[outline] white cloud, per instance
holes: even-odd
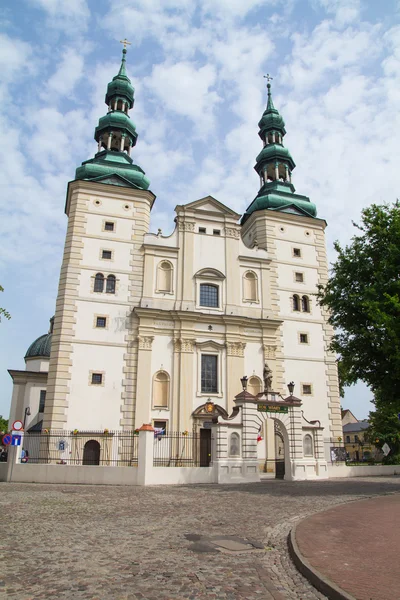
[[[336,23],[339,27],[347,25],[359,19],[361,10],[361,0],[314,0],[314,3],[321,6],[327,13],[333,15]]]
[[[191,119],[196,125],[196,136],[201,137],[208,133],[214,122],[214,107],[220,100],[217,92],[212,89],[216,82],[216,70],[214,66],[208,65],[198,68],[193,63],[181,62],[174,64],[165,63],[154,66],[151,77],[145,79],[144,83],[163,103],[166,108],[180,115]]]
[[[295,87],[299,93],[305,89],[310,93],[315,84],[324,84],[333,73],[354,67],[360,68],[382,51],[382,46],[379,34],[381,28],[380,24],[373,26],[366,25],[362,28],[355,29],[350,27],[343,31],[336,31],[330,21],[324,21],[315,28],[311,36],[307,33],[302,34],[296,33],[292,35],[293,45],[291,57],[280,70],[279,78],[282,83]]]
[[[47,91],[53,94],[60,95],[70,95],[83,75],[84,63],[84,57],[72,48],[68,48],[64,54],[60,63],[56,71],[51,77],[48,82]]]
[[[51,28],[60,29],[67,33],[75,33],[79,31],[87,29],[89,19],[90,15],[90,11],[86,0],[29,0],[30,4],[45,11],[47,18],[46,25]]]
[[[0,101],[4,102],[7,93],[8,85],[19,80],[20,83],[34,72],[35,68],[30,60],[33,53],[32,46],[18,38],[12,38],[5,34],[0,33],[0,70],[1,74],[0,89]]]

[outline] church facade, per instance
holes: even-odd
[[[108,86],[105,99],[108,111],[94,130],[99,152],[77,169],[75,179],[68,184],[65,210],[68,223],[51,343],[50,361],[37,385],[46,392],[40,413],[33,409],[27,423],[37,429],[83,431],[122,430],[131,431],[146,423],[167,431],[203,431],[213,416],[228,419],[241,388],[240,377],[247,375],[247,390],[255,396],[263,391],[266,369],[272,376],[271,388],[279,395],[286,396],[286,385],[292,380],[306,421],[321,423],[326,454],[342,435],[339,391],[335,356],[327,350],[332,334],[325,312],[316,303],[317,285],[327,282],[328,272],[324,233],[326,222],[316,216],[316,207],[307,197],[296,193],[291,178],[296,164],[284,144],[285,124],[273,102],[268,82],[268,102],[258,126],[262,148],[254,165],[259,178],[259,192],[242,217],[210,195],[175,207],[175,229],[170,236],[149,232],[151,210],[155,199],[144,171],[132,162],[131,153],[137,141],[137,130],[129,115],[134,103],[134,90],[126,73],[126,52],[124,48],[121,69]],[[272,419],[266,419],[258,454],[261,460],[276,451]],[[24,398],[14,390],[12,413],[16,418],[30,401],[29,394]],[[14,387],[24,378],[21,372],[13,371]]]

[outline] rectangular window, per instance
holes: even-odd
[[[218,286],[206,284],[200,284],[200,306],[216,308],[220,307],[219,306],[219,301],[218,294],[219,290]]]
[[[295,281],[298,282],[304,282],[304,277],[303,273],[297,272],[295,274]]]
[[[299,248],[293,248],[293,256],[296,257],[301,257],[301,249]]]
[[[200,233],[206,234],[206,228],[204,227],[199,227],[198,232],[199,230],[199,234]]]
[[[154,422],[153,420],[153,426],[155,430],[155,434],[159,433],[159,434],[163,433],[164,435],[167,431],[167,421],[163,420],[164,421],[159,420],[155,420]]]
[[[220,233],[220,230],[216,229],[213,230],[213,235],[218,235],[219,237]]]
[[[100,373],[92,373],[92,376],[91,383],[95,385],[101,385],[103,381],[103,375]]]
[[[114,222],[106,221],[104,227],[105,231],[114,231]]]
[[[112,258],[112,251],[110,250],[102,250],[102,259],[111,260]]]
[[[305,395],[311,395],[312,393],[312,388],[311,384],[302,384],[302,394]]]
[[[106,317],[97,317],[96,320],[96,327],[101,328],[105,328],[106,326],[107,321]]]
[[[304,333],[300,333],[299,335],[299,339],[301,344],[308,344],[308,334]]]
[[[46,395],[46,390],[40,390],[39,410],[39,411],[37,412],[42,413],[44,412]]]
[[[201,393],[218,393],[218,357],[214,355],[201,355]]]

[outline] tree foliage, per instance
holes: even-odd
[[[6,309],[0,307],[0,321],[1,323],[1,318],[3,317],[9,320],[11,317],[11,316],[6,310]],[[0,284],[0,292],[3,292],[4,290],[2,286]]]
[[[1,414],[0,417],[0,432],[7,432],[8,430],[8,420],[3,418]]]
[[[400,411],[400,208],[398,202],[393,205],[373,205],[362,211],[361,224],[353,224],[358,231],[349,245],[343,248],[336,241],[335,246],[338,256],[327,285],[319,287],[318,300],[321,306],[326,307],[330,315],[329,321],[336,331],[331,344],[331,349],[339,355],[342,386],[354,384],[358,379],[366,382],[380,399],[377,408],[384,404],[395,414]]]

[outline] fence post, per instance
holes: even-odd
[[[154,429],[151,424],[144,424],[139,429],[138,452],[138,485],[147,485],[152,483],[154,443]]]

